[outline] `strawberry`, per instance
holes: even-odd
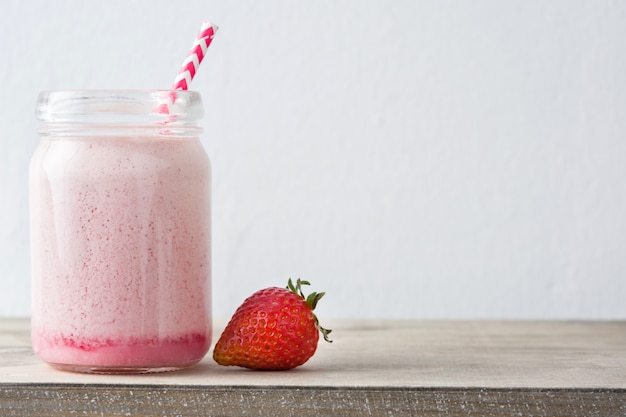
[[[327,342],[331,342],[328,337],[331,330],[322,328],[313,312],[318,302],[326,294],[313,292],[305,298],[301,286],[310,284],[309,282],[298,279],[295,285],[290,278],[286,288],[272,287],[258,291],[247,298],[236,311],[224,330],[214,348],[213,357],[218,364],[228,366],[232,365],[261,370],[287,370],[304,364],[316,351],[320,331]]]

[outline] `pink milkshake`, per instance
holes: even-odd
[[[44,361],[58,368],[84,372],[134,373],[179,369],[197,363],[208,351],[211,341],[210,280],[210,183],[209,160],[199,140],[195,122],[202,110],[198,93],[180,92],[170,114],[155,115],[152,111],[159,103],[159,94],[146,92],[53,92],[40,95],[39,116],[43,122],[41,142],[31,161],[30,174],[32,268],[32,341],[35,352]]]

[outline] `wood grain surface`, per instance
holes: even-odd
[[[108,416],[418,416],[626,416],[626,322],[478,321],[325,321],[333,330],[334,344],[321,343],[315,356],[305,366],[286,372],[259,372],[216,365],[209,356],[193,368],[173,373],[127,376],[88,375],[56,371],[40,362],[30,350],[28,320],[0,319],[0,416],[52,416],[73,415]],[[221,331],[223,323],[217,322],[215,336]]]

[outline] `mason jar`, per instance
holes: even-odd
[[[35,354],[53,367],[70,371],[96,373],[139,373],[175,370],[193,365],[205,356],[211,343],[211,244],[209,159],[200,141],[202,109],[201,96],[195,91],[50,91],[39,94],[37,105],[41,141],[30,162],[30,191],[32,302],[32,343]]]

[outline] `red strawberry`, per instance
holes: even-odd
[[[325,293],[311,293],[306,299],[301,289],[301,285],[310,285],[309,282],[298,279],[295,286],[289,278],[287,288],[272,287],[261,290],[249,296],[236,311],[217,342],[213,354],[214,360],[221,365],[232,365],[261,370],[286,370],[302,365],[316,352],[320,331],[323,335],[324,339],[329,342],[328,336],[331,331],[321,327],[313,311],[319,301]]]

